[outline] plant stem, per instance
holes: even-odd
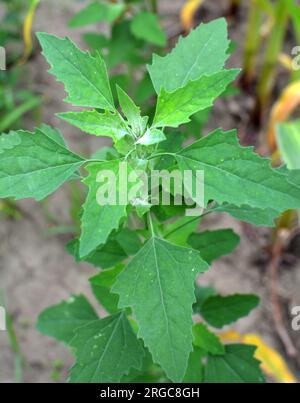
[[[241,0],[231,0],[230,3],[229,12],[229,16],[235,16],[237,13],[241,3]]]
[[[153,155],[149,157],[148,156],[148,160],[149,160],[160,157],[169,155],[170,156],[174,157],[175,155],[175,153],[163,152],[161,153],[160,153]]]
[[[250,0],[250,8],[249,12],[247,32],[245,44],[244,57],[244,80],[245,84],[249,84],[252,80],[254,75],[257,60],[257,56],[261,41],[260,30],[262,19],[262,13],[260,8],[258,4],[258,0]]]
[[[153,13],[157,13],[158,11],[157,0],[150,0],[150,6],[151,10]]]
[[[275,10],[275,18],[273,27],[270,34],[265,54],[264,62],[261,76],[258,85],[258,94],[259,108],[261,112],[263,110],[267,107],[273,87],[276,75],[276,68],[278,57],[282,47],[286,31],[286,27],[288,22],[288,8],[286,4],[286,0],[278,0]]]
[[[175,233],[179,230],[197,220],[202,218],[207,215],[215,211],[214,209],[210,209],[212,210],[208,210],[204,213],[198,216],[193,217],[189,220],[173,230],[164,235],[164,238],[167,238]]]
[[[152,219],[151,212],[150,210],[147,214],[148,228],[150,228],[151,232],[151,236],[154,237],[155,235],[155,233]]]

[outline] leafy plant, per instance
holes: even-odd
[[[24,16],[28,5],[24,1],[16,0],[1,0],[0,4],[2,7],[0,34],[0,47],[5,48],[6,58],[6,70],[0,70],[0,132],[20,127],[24,115],[38,107],[41,103],[41,99],[30,91],[26,89],[22,88],[23,80],[27,78],[26,70],[25,66],[20,66],[19,64],[21,57],[23,44],[21,36]],[[16,218],[21,217],[16,204],[9,200],[0,202],[0,216]],[[30,31],[31,24],[27,24],[28,28],[25,32]],[[30,53],[28,47],[27,57]],[[33,1],[37,4],[37,0]]]
[[[40,104],[40,98],[36,96],[31,92],[27,90],[23,90],[19,89],[22,74],[24,74],[24,68],[21,69],[18,64],[23,45],[21,33],[23,24],[23,19],[26,12],[27,5],[22,1],[15,0],[11,1],[3,1],[4,13],[1,19],[0,40],[0,47],[4,47],[6,51],[6,59],[7,69],[0,72],[0,132],[16,127],[25,114],[35,108]]]
[[[111,72],[112,82],[121,86],[126,90],[134,88],[134,95],[140,104],[144,104],[154,93],[153,87],[145,68],[146,63],[150,62],[151,55],[155,49],[159,51],[167,45],[167,37],[161,26],[157,10],[156,0],[152,1],[146,0],[112,2],[107,0],[97,0],[90,3],[71,18],[68,25],[72,28],[86,27],[101,22],[108,24],[109,29],[107,35],[99,34],[97,29],[92,30],[83,34],[83,38],[93,53],[101,51],[107,66]],[[116,103],[118,100],[113,87],[113,93]],[[148,103],[146,108],[151,108],[152,104]]]
[[[44,199],[66,181],[82,179],[87,188],[87,196],[81,212],[81,235],[66,246],[77,261],[85,261],[104,269],[90,279],[93,293],[109,315],[101,318],[83,295],[73,296],[68,300],[47,309],[40,315],[37,326],[40,331],[63,342],[73,350],[77,360],[70,373],[70,382],[168,381],[179,382],[263,382],[264,378],[254,354],[255,347],[237,344],[224,346],[208,326],[218,329],[247,315],[259,302],[255,295],[219,296],[214,290],[198,286],[198,275],[207,271],[211,261],[232,251],[238,243],[238,238],[232,231],[196,232],[203,215],[226,212],[238,219],[258,225],[274,225],[274,219],[287,209],[300,207],[300,194],[298,170],[292,177],[284,168],[272,169],[270,161],[255,154],[252,147],[241,147],[235,131],[224,132],[220,128],[186,147],[178,128],[189,122],[191,116],[210,107],[236,77],[240,70],[225,70],[229,44],[225,20],[220,19],[199,26],[187,38],[180,38],[176,47],[165,57],[155,55],[148,69],[157,97],[155,116],[150,120],[141,114],[140,109],[121,87],[116,90],[121,110],[116,109],[104,60],[99,53],[82,52],[72,41],[44,33],[37,34],[44,54],[51,67],[50,73],[63,83],[68,94],[66,101],[80,107],[90,108],[58,115],[63,119],[91,135],[110,137],[114,143],[114,151],[86,158],[76,154],[67,147],[59,131],[44,125],[33,132],[17,131],[0,136],[0,197]],[[170,204],[155,203],[137,198],[121,203],[98,203],[99,177],[108,171],[113,174],[117,184],[126,182],[121,164],[126,162],[130,173],[138,167],[148,174],[157,169],[190,171],[193,184],[198,183],[197,170],[204,171],[204,210],[201,216],[189,217],[184,215],[187,204],[176,205],[176,191],[161,183],[160,192],[168,191]],[[199,201],[189,185],[183,181],[191,202],[198,207]],[[134,185],[128,182],[128,191]],[[193,317],[197,317],[197,323],[193,324]],[[121,192],[115,196],[121,200]]]
[[[263,112],[269,103],[275,82],[280,59],[287,60],[284,64],[289,66],[293,63],[288,55],[281,56],[283,51],[285,38],[289,21],[291,22],[295,39],[299,39],[299,27],[300,21],[299,8],[293,0],[280,0],[273,2],[269,0],[251,0],[249,8],[247,34],[245,43],[244,60],[244,80],[248,85],[254,78],[259,54],[265,40],[266,44],[261,70],[259,70],[257,87],[258,103],[259,112]],[[299,79],[299,72],[295,71],[289,67],[291,71],[291,80]]]

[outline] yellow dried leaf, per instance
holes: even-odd
[[[271,114],[270,120],[268,128],[268,142],[272,153],[276,151],[277,147],[276,142],[276,125],[281,122],[284,122],[291,114],[300,103],[300,80],[294,82],[286,87],[279,99],[274,105],[272,109]]]
[[[285,361],[280,354],[267,345],[261,338],[261,337],[255,334],[247,334],[243,335],[233,330],[222,333],[220,336],[221,340],[226,343],[227,342],[233,343],[237,342],[249,345],[253,345],[257,347],[256,351],[255,356],[261,363],[262,368],[265,373],[276,381],[282,383],[298,383],[294,376],[290,371]]]
[[[31,0],[28,12],[25,18],[23,29],[24,50],[23,55],[19,63],[21,65],[25,63],[30,55],[33,47],[31,33],[33,21],[37,7],[40,1],[41,0]]]
[[[187,0],[181,10],[181,14],[180,15],[182,27],[183,27],[185,32],[188,33],[194,27],[194,23],[195,15],[198,9],[202,4],[205,0]]]
[[[282,53],[281,52],[278,59],[282,66],[286,68],[287,70],[292,71],[293,69],[293,62],[291,57],[286,54]]]

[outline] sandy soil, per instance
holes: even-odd
[[[62,382],[66,379],[68,366],[72,363],[72,358],[64,346],[38,333],[35,329],[36,316],[46,307],[59,302],[73,293],[84,293],[90,295],[87,279],[95,270],[86,264],[76,265],[64,250],[64,246],[67,236],[50,236],[48,232],[49,224],[44,210],[46,206],[58,223],[66,225],[71,224],[69,213],[69,188],[65,187],[51,197],[44,208],[32,201],[21,202],[20,206],[24,213],[20,221],[4,220],[0,222],[0,287],[4,290],[8,308],[13,318],[15,328],[26,365],[23,372],[24,382],[52,382],[51,375],[54,360],[61,359],[63,363]],[[217,216],[206,219],[203,224],[203,228],[234,228],[242,237],[241,245],[232,255],[219,260],[201,280],[201,284],[213,284],[217,290],[225,294],[237,292],[256,292],[262,297],[261,306],[247,318],[239,321],[235,328],[243,332],[255,332],[262,336],[264,340],[283,354],[284,350],[275,332],[272,320],[268,281],[262,243],[269,237],[269,231],[263,229],[255,230],[254,237],[249,237],[249,231],[239,223],[226,216]],[[37,56],[30,64],[33,88],[44,95],[45,103],[42,112],[41,120],[62,129],[63,133],[71,147],[78,151],[92,151],[101,145],[100,139],[84,138],[80,132],[56,118],[54,113],[70,110],[70,106],[62,101],[64,95],[63,86],[47,73],[47,65],[41,56]],[[81,45],[80,31],[67,29],[66,22],[82,4],[71,0],[62,1],[44,0],[38,12],[34,27],[36,31],[42,30],[62,36],[66,34]],[[280,285],[279,292],[288,313],[293,305],[300,305],[300,268],[298,263],[293,266],[283,267],[280,273]],[[222,126],[226,129],[238,126],[236,116],[241,114],[248,107],[246,102],[241,106],[238,98],[229,103],[219,100],[209,127]],[[14,382],[14,357],[5,332],[0,332],[0,382]],[[160,13],[165,14],[173,14],[165,22],[166,29],[171,32],[176,26],[179,30],[178,12],[183,1],[160,1]],[[234,39],[239,39],[243,34],[244,24],[232,24]],[[240,66],[242,49],[238,48],[231,63],[236,67]],[[218,12],[215,7],[210,14],[211,4],[207,9],[207,16],[220,12],[225,2],[220,0]],[[300,364],[300,357],[296,360],[289,360],[290,367],[297,372]],[[299,334],[291,333],[294,343],[300,347]],[[28,121],[27,126],[32,129],[32,122]],[[286,315],[288,329],[290,317]],[[91,302],[96,303],[91,295]]]

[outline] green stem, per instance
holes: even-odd
[[[174,157],[175,155],[175,153],[163,152],[161,153],[157,153],[159,154],[151,155],[152,156],[148,157],[148,161],[149,160],[160,157],[169,155],[170,156]]]
[[[158,11],[157,0],[150,0],[150,6],[151,10],[153,13],[157,13]]]
[[[257,0],[250,0],[250,8],[249,12],[247,32],[245,44],[244,57],[244,78],[246,83],[248,84],[252,81],[255,71],[257,60],[257,56],[258,52],[261,42],[260,29],[262,21],[262,13]]]
[[[289,16],[288,9],[286,4],[286,0],[278,0],[275,10],[275,15],[274,24],[269,37],[265,54],[264,62],[260,79],[258,85],[258,99],[259,97],[260,110],[263,110],[268,105],[270,97],[273,87],[276,75],[276,68],[279,54],[282,48]]]
[[[164,238],[167,238],[175,233],[179,230],[197,220],[198,220],[215,211],[214,209],[210,209],[212,210],[208,210],[204,213],[198,216],[193,217],[189,220],[178,227],[171,231],[166,234],[164,234]]]
[[[155,234],[152,218],[150,210],[147,214],[148,228],[149,228],[151,232],[151,236],[154,237],[155,235]]]
[[[1,120],[0,127],[0,132],[3,132],[8,129],[19,119],[26,113],[33,109],[37,107],[41,104],[41,99],[37,97],[32,97],[22,104],[13,109],[11,112],[4,116],[5,117]]]
[[[6,310],[6,324],[8,339],[12,350],[14,355],[15,367],[15,382],[17,383],[21,383],[23,379],[23,372],[24,362],[19,342],[17,337],[12,318],[7,309]],[[4,297],[0,289],[0,305],[6,308],[6,306]]]

